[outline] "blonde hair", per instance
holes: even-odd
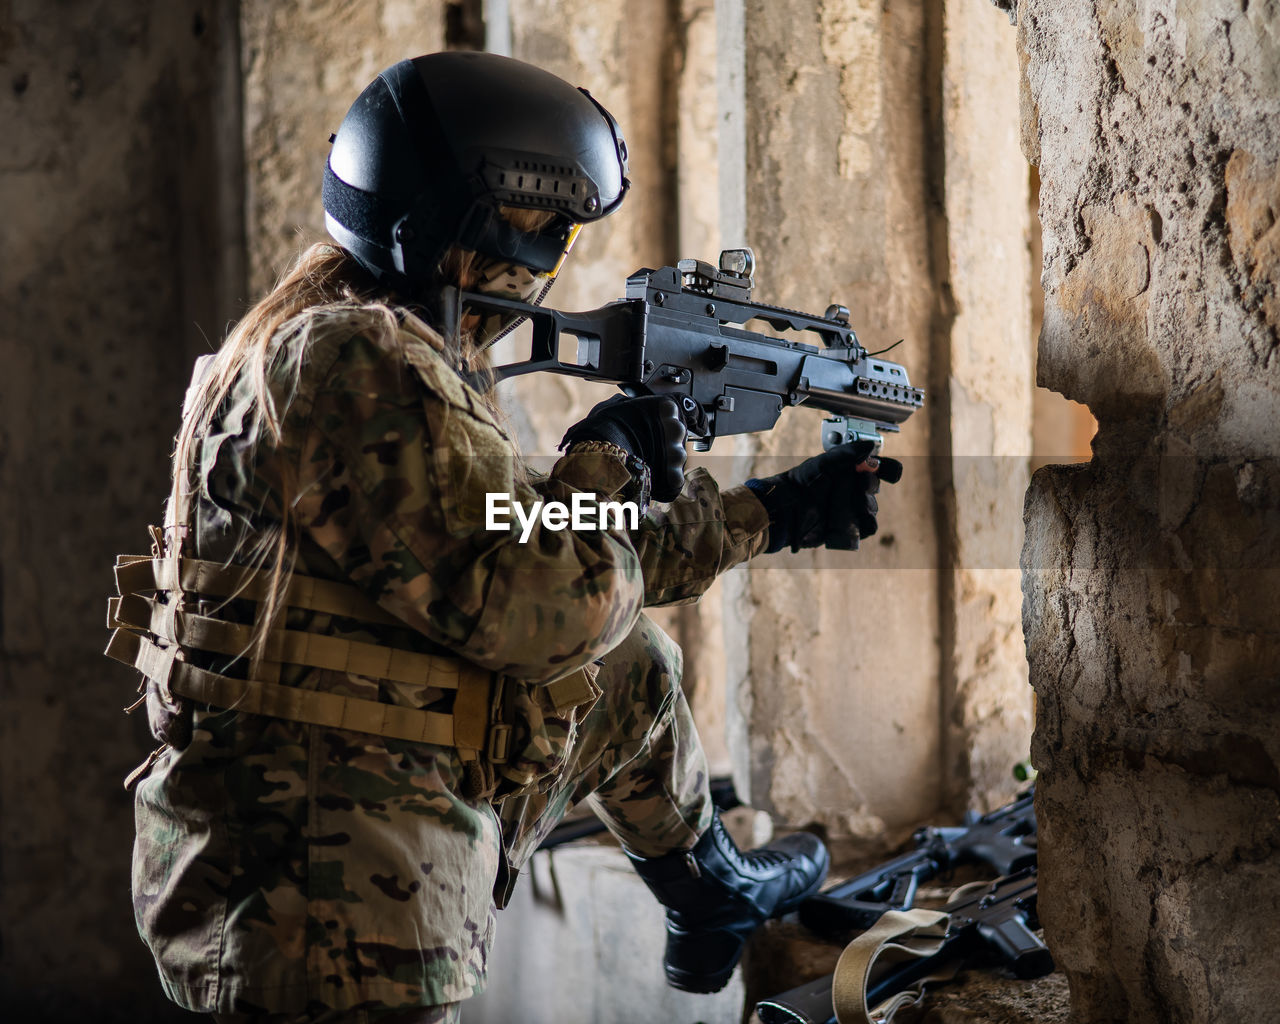
[[[253,398],[244,427],[255,444],[266,438],[274,445],[281,441],[283,412],[271,383],[284,384],[283,406],[295,388],[305,352],[298,352],[287,380],[277,357],[296,330],[304,329],[301,315],[323,310],[349,314],[373,344],[393,352],[402,345],[401,331],[416,321],[411,312],[380,289],[347,251],[331,243],[317,243],[304,250],[272,290],[234,326],[206,371],[188,394],[174,451],[172,486],[164,522],[172,545],[189,525],[190,503],[195,487],[194,442],[208,432],[216,414],[238,380],[247,382]],[[282,459],[280,483],[280,522],[265,525],[235,555],[236,564],[270,572],[268,589],[254,626],[250,675],[256,674],[264,659],[267,635],[283,610],[285,590],[296,561],[296,481]],[[464,289],[474,285],[476,253],[453,247],[441,262],[442,277]],[[476,351],[470,333],[447,339],[455,359],[481,371],[489,367],[485,353]],[[544,212],[502,208],[505,216],[521,231],[539,230],[552,218]],[[485,400],[495,414],[501,416],[493,391],[484,390]]]

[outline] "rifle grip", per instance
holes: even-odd
[[[1015,914],[1000,921],[979,924],[979,931],[985,941],[999,953],[1002,964],[1010,969],[1019,979],[1039,978],[1055,970],[1051,954],[1036,934],[1029,929],[1020,914]]]
[[[881,456],[879,460],[879,464],[876,471],[877,477],[886,483],[895,484],[899,482],[903,474],[903,465],[899,460]]]

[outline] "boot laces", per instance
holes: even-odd
[[[768,867],[784,864],[792,859],[790,855],[780,851],[765,849],[750,851],[743,858],[754,865]]]
[[[744,851],[737,847],[720,817],[713,818],[713,828],[717,829],[725,841],[728,851],[737,858],[739,863],[748,870],[766,870],[787,865],[794,861],[794,854],[765,847]]]
[[[728,849],[734,852],[743,864],[751,868],[770,868],[788,863],[792,860],[791,855],[781,851],[763,848],[747,851],[740,850],[732,839],[719,816],[713,818],[713,828],[716,828],[724,839]]]

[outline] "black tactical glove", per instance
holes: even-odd
[[[684,481],[686,427],[676,400],[667,395],[630,398],[619,395],[595,406],[582,421],[569,428],[560,444],[561,451],[582,441],[603,441],[617,445],[646,465],[651,473],[651,494],[656,501],[670,502],[680,495]]]
[[[878,503],[875,497],[881,480],[895,484],[902,475],[902,463],[890,458],[881,458],[858,470],[875,449],[871,441],[858,441],[837,446],[776,476],[746,481],[746,486],[754,492],[768,511],[770,523],[768,554],[789,546],[792,551],[821,546],[844,550],[856,549],[860,538],[872,536],[877,530]]]

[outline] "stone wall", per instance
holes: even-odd
[[[1033,755],[1040,770],[1041,912],[1055,957],[1069,977],[1078,1021],[1271,1022],[1280,994],[1274,951],[1280,944],[1280,802],[1277,614],[1280,610],[1280,483],[1276,424],[1280,419],[1280,309],[1276,301],[1280,238],[1280,11],[1274,3],[1121,3],[1094,6],[1031,2],[1021,5],[1024,149],[1040,168],[1046,302],[1039,354],[1039,382],[1089,406],[1100,423],[1091,464],[1039,470],[1028,494],[1024,618],[1038,709]]]
[[[136,675],[105,660],[105,597],[114,591],[111,566],[117,552],[147,550],[146,524],[159,520],[177,411],[195,357],[216,342],[244,293],[235,6],[184,0],[159,5],[135,0],[92,0],[56,8],[33,0],[0,4],[0,118],[6,140],[0,162],[0,508],[0,700],[0,1006],[9,1021],[153,1021],[186,1018],[162,998],[151,958],[136,936],[128,900],[133,807],[120,782],[153,746],[144,721],[120,713],[135,698]]]

